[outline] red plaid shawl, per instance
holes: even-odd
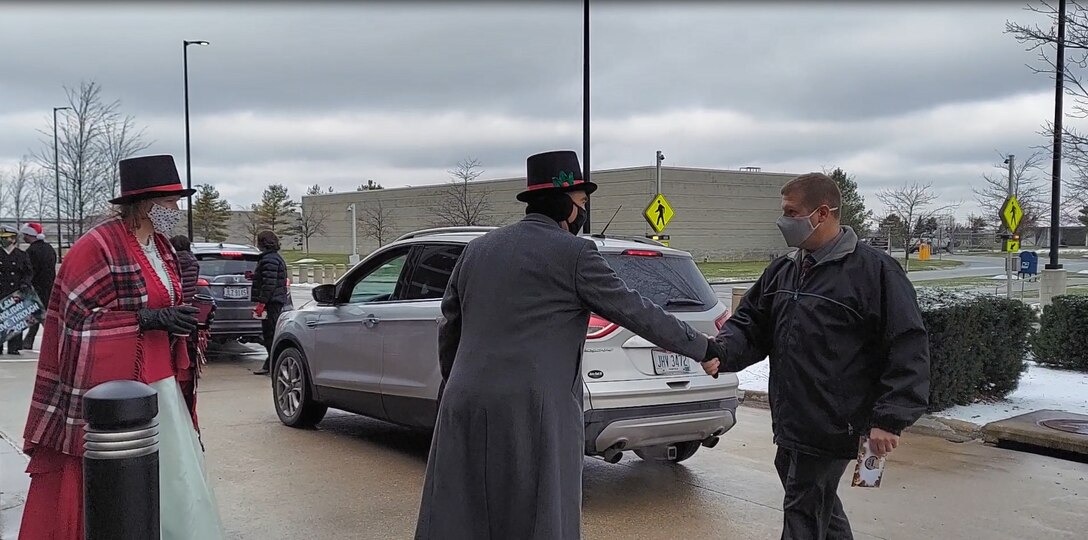
[[[37,445],[45,446],[73,456],[82,456],[84,423],[82,416],[83,395],[97,384],[116,379],[140,380],[143,359],[174,355],[172,365],[188,368],[183,346],[174,347],[168,339],[147,339],[137,325],[137,310],[149,306],[149,291],[143,273],[150,275],[156,289],[151,299],[161,303],[167,292],[156,279],[134,237],[120,220],[111,220],[94,228],[76,242],[63,261],[48,305],[36,381],[24,435],[26,452],[30,454]],[[174,251],[166,237],[156,233],[155,240],[175,283],[175,298],[182,299]]]

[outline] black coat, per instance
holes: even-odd
[[[797,254],[773,261],[746,295],[711,345],[722,360],[721,371],[736,372],[770,356],[769,396],[775,442],[782,447],[810,454],[845,459],[857,457],[859,438],[873,426],[897,434],[917,420],[927,409],[930,377],[928,337],[915,296],[915,290],[899,264],[885,253],[858,242],[855,233],[848,228],[829,254],[812,267],[804,281],[799,283],[800,263]]]
[[[191,251],[178,251],[177,256],[180,278],[182,286],[182,295],[185,302],[191,302],[197,290],[197,283],[199,279],[199,262]]]
[[[33,271],[32,282],[33,287],[44,305],[48,305],[48,300],[56,278],[57,253],[53,247],[43,240],[38,240],[29,245],[26,251]]]
[[[288,275],[286,263],[280,254],[275,251],[263,252],[258,261],[254,274],[251,295],[251,301],[266,304],[277,304],[285,305],[290,303],[290,297],[287,283]]]
[[[16,247],[10,254],[0,247],[0,299],[15,292],[32,286],[33,271],[29,256],[23,251]]]

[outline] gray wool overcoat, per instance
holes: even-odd
[[[416,539],[453,540],[576,540],[581,537],[582,469],[584,450],[581,361],[591,310],[664,348],[702,361],[707,349],[707,338],[627,287],[609,266],[592,241],[572,235],[545,216],[532,213],[519,222],[491,232],[469,243],[454,269],[442,303],[443,318],[439,334],[439,358],[445,382],[428,463],[416,533]]]

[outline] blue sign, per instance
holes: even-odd
[[[1022,275],[1034,275],[1038,274],[1038,256],[1036,253],[1029,251],[1024,251],[1019,254],[1020,260],[1020,266],[1019,273]]]

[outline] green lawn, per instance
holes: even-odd
[[[931,259],[927,261],[921,261],[915,258],[911,258],[909,265],[909,271],[913,272],[916,271],[943,270],[955,268],[963,265],[961,261]],[[900,258],[896,259],[902,267],[904,261]]]
[[[707,279],[733,279],[737,280],[758,278],[769,263],[765,261],[738,261],[734,262],[707,262],[697,263],[697,265]],[[944,261],[932,259],[924,262],[913,258],[910,263],[910,271],[924,271],[955,268],[963,264],[958,261],[944,260]]]
[[[313,264],[348,264],[349,259],[349,255],[345,254],[323,254],[313,253],[307,254],[303,251],[299,250],[298,251],[284,250],[280,253],[288,264],[294,264],[301,260],[310,259],[314,259],[319,262]]]
[[[966,289],[1004,286],[1004,282],[982,277],[965,277],[961,278],[957,278],[938,280],[929,280],[916,282],[916,287],[953,288],[962,288]]]

